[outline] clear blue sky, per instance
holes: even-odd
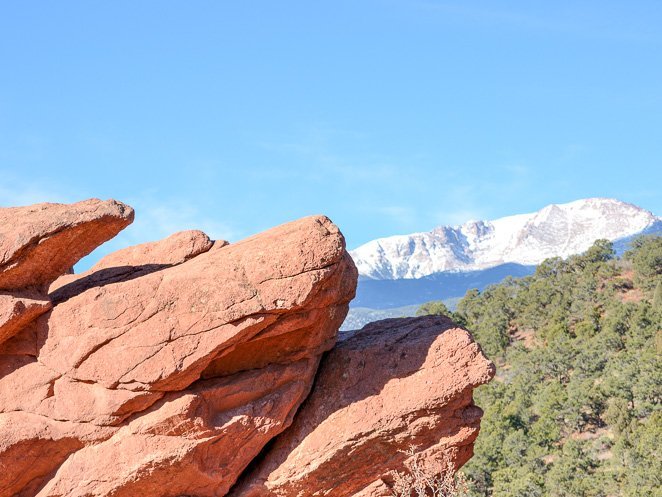
[[[662,214],[662,1],[463,1],[409,0],[302,2],[286,1],[85,1],[2,2],[0,17],[0,205],[52,201],[73,201],[89,197],[118,198],[137,208],[137,222],[109,248],[161,237],[180,228],[203,228],[213,236],[235,240],[283,222],[314,213],[327,213],[343,230],[351,248],[376,237],[431,229],[435,225],[532,211],[547,205],[592,196],[613,196]]]

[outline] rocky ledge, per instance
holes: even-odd
[[[212,240],[197,230],[112,253],[82,275],[71,272],[73,264],[133,222],[133,210],[120,202],[93,200],[68,205],[46,204],[0,210],[0,497],[183,496],[208,497],[390,495],[391,471],[406,469],[411,457],[402,451],[413,445],[425,461],[443,457],[459,468],[470,456],[482,412],[472,402],[473,388],[490,380],[495,370],[468,333],[442,317],[387,320],[342,336],[337,344],[339,329],[355,291],[357,272],[338,228],[325,216],[313,216],[283,225],[234,244]]]

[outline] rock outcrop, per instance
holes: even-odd
[[[134,210],[126,205],[112,200],[106,201],[92,199],[71,205],[46,203],[27,207],[7,208],[0,209],[0,290],[11,290],[27,288],[43,288],[72,268],[74,264],[101,244],[112,238],[134,220]]]
[[[94,200],[68,206],[54,204],[1,211],[5,232],[19,234],[0,238],[5,255],[0,281],[13,292],[0,309],[6,328],[12,328],[0,350],[0,496],[225,495],[238,476],[269,440],[286,428],[309,391],[322,353],[331,348],[355,290],[356,272],[338,229],[324,216],[308,217],[231,245],[211,241],[201,232],[183,232],[156,243],[130,248],[108,256],[82,275],[63,274],[81,257],[131,222],[133,210],[121,204]],[[50,284],[50,293],[44,304],[26,291],[43,291]]]
[[[389,495],[390,471],[406,471],[411,458],[406,453],[410,447],[416,447],[417,457],[425,462],[452,461],[457,469],[471,457],[474,440],[478,433],[482,411],[473,404],[472,390],[492,379],[495,369],[468,333],[445,317],[429,316],[420,318],[390,319],[370,324],[358,332],[351,332],[324,358],[312,393],[297,415],[294,424],[280,436],[261,461],[232,492],[232,497],[303,496],[331,495],[335,497]]]
[[[50,299],[45,295],[35,290],[4,292],[0,293],[0,344],[13,336],[34,320],[40,315],[51,309],[52,305]]]
[[[45,291],[50,283],[73,267],[78,260],[115,235],[132,222],[134,214],[133,209],[116,201],[103,201],[93,199],[70,205],[44,203],[26,207],[0,209],[0,344],[16,334],[37,317],[51,309],[51,303]]]
[[[335,348],[338,332],[356,288],[357,272],[338,229],[327,217],[315,216],[288,223],[234,244],[210,240],[202,231],[179,232],[161,241],[130,247],[106,256],[87,272],[73,275],[69,269],[96,246],[109,239],[133,220],[133,209],[115,201],[91,200],[70,205],[50,204],[0,210],[0,408],[0,497],[155,497],[370,496],[389,495],[390,471],[405,469],[412,459],[402,452],[413,444],[427,462],[446,457],[458,467],[470,457],[481,413],[472,400],[472,388],[491,379],[493,367],[467,332],[442,317],[389,320],[343,335]]]

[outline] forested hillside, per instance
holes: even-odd
[[[463,470],[472,482],[471,495],[502,497],[596,497],[600,496],[655,497],[662,496],[662,410],[660,406],[662,379],[662,330],[662,237],[639,238],[621,259],[614,258],[611,243],[599,240],[586,253],[563,260],[556,258],[545,260],[531,277],[507,280],[482,292],[470,290],[458,305],[453,317],[469,328],[498,367],[497,379],[477,392],[476,403],[485,409],[481,432],[475,448],[475,456]],[[420,313],[447,312],[440,306],[427,304]]]

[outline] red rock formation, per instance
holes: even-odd
[[[34,290],[23,291],[5,292],[0,293],[0,344],[16,334],[37,318],[40,315],[51,309],[52,305],[50,299],[46,296]]]
[[[112,495],[118,497],[181,495],[224,496],[237,477],[268,441],[290,423],[297,408],[308,392],[317,361],[305,360],[286,365],[273,365],[220,378],[202,381],[181,392],[169,394],[147,412],[125,424],[108,440],[80,449],[67,459],[47,485],[39,492],[39,496],[83,497]]]
[[[92,199],[71,205],[44,203],[26,207],[8,208],[0,208],[0,290],[19,289],[31,287],[42,288],[69,270],[76,262],[106,241],[112,238],[133,221],[134,213],[133,209],[119,202]]]
[[[218,241],[214,242],[203,232],[196,230],[177,232],[160,241],[141,244],[116,251],[104,257],[99,261],[87,272],[80,274],[67,274],[58,278],[48,289],[50,295],[57,301],[66,300],[69,296],[76,295],[89,288],[127,280],[161,269],[180,264],[194,257],[210,250],[212,246],[219,248],[227,245],[227,241]]]
[[[423,461],[450,459],[458,468],[470,458],[482,411],[473,404],[472,392],[475,387],[489,381],[494,374],[494,365],[487,360],[469,334],[445,317],[430,316],[421,318],[391,319],[369,324],[340,343],[324,358],[312,393],[297,415],[292,426],[278,438],[259,465],[247,475],[232,493],[232,497],[300,496],[331,495],[335,497],[392,495],[384,482],[389,480],[389,471],[406,469],[408,448],[414,445]]]
[[[0,313],[9,317],[13,335],[0,348],[0,496],[182,495],[222,496],[266,443],[290,424],[295,412],[309,391],[322,353],[332,347],[356,285],[356,270],[345,249],[343,236],[327,218],[318,216],[287,224],[232,245],[211,242],[201,232],[185,232],[156,243],[135,247],[108,256],[87,274],[66,275],[50,286],[54,309],[33,321],[25,317],[18,326],[14,310]],[[51,206],[11,210],[31,246],[58,248],[51,258],[43,248],[29,253],[13,242],[5,267],[12,277],[0,277],[0,282],[42,288],[91,250],[90,243],[103,241],[119,225],[101,204],[97,221],[79,211],[78,205],[98,204],[98,200],[69,206]],[[62,238],[63,246],[54,243],[63,225],[76,227],[76,235]],[[31,215],[50,211],[50,225],[37,216],[39,228],[30,228]],[[71,248],[77,242],[84,243],[85,248]]]
[[[180,232],[163,240],[124,249],[107,256],[84,274],[66,274],[76,261],[131,222],[133,209],[114,201],[91,200],[70,205],[47,204],[15,209],[0,209],[0,487],[0,497],[180,497],[241,497],[321,495],[375,497],[389,494],[389,471],[405,469],[409,459],[401,451],[415,444],[428,462],[447,454],[459,466],[469,459],[481,412],[472,402],[472,388],[489,380],[494,371],[468,333],[440,317],[383,321],[352,333],[324,358],[313,393],[308,397],[323,354],[332,348],[356,287],[357,273],[338,228],[323,216],[304,218],[233,244],[212,241],[201,231]]]

